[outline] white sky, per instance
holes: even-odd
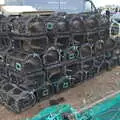
[[[114,5],[112,4],[116,5],[119,5],[120,7],[120,0],[93,0],[93,1],[97,7],[107,5]]]

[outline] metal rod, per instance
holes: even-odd
[[[61,9],[60,2],[60,0],[59,1],[59,11]]]

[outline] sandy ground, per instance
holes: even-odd
[[[115,68],[111,71],[103,73],[102,75],[98,76],[95,78],[80,84],[81,85],[77,85],[77,86],[57,95],[56,95],[49,99],[54,99],[56,98],[63,97],[65,98],[65,102],[64,103],[72,104],[74,107],[78,108],[78,109],[83,107],[89,104],[93,103],[98,100],[119,90],[120,90],[120,67],[116,67],[118,68]],[[32,108],[27,111],[22,113],[18,115],[12,112],[7,110],[4,106],[0,105],[0,120],[22,120],[27,117],[31,117],[37,114],[42,108],[47,107],[49,100],[45,100],[45,101],[38,104]]]

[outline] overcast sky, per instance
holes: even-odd
[[[120,0],[93,0],[93,1],[97,7],[99,6],[110,5],[114,5],[112,4],[119,5],[120,7]]]

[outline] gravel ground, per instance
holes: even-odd
[[[116,67],[118,68],[115,68],[111,71],[103,73],[102,75],[98,76],[95,78],[80,84],[81,85],[77,85],[77,86],[66,91],[57,95],[54,96],[50,99],[55,99],[60,97],[64,97],[65,98],[65,102],[63,103],[68,103],[73,105],[73,106],[77,108],[84,107],[98,100],[119,90],[120,90],[120,67]],[[23,119],[27,117],[31,117],[35,115],[43,108],[47,107],[49,102],[49,100],[45,100],[45,101],[38,104],[32,108],[27,111],[20,114],[16,114],[12,112],[7,110],[4,106],[0,105],[0,120],[19,120]]]

